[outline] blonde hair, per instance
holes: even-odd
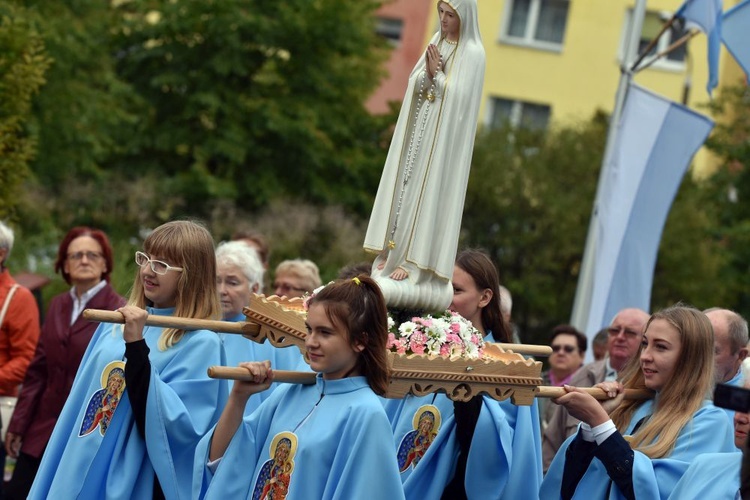
[[[654,320],[664,320],[678,331],[681,341],[680,353],[671,378],[665,382],[654,403],[652,415],[629,440],[631,447],[654,459],[669,456],[674,448],[678,435],[701,407],[709,395],[714,378],[714,339],[711,324],[707,317],[699,310],[679,304],[653,314],[647,322],[644,335],[648,335],[648,328]],[[623,375],[623,384],[626,389],[645,389],[646,385],[640,365],[640,354],[643,348],[643,344],[638,352],[626,365]],[[624,401],[610,416],[620,432],[624,433],[634,414],[643,401]]]
[[[306,259],[292,259],[283,261],[278,265],[275,271],[275,278],[281,275],[290,275],[302,280],[302,286],[307,292],[311,292],[321,285],[321,279],[319,274],[319,270],[316,264],[310,260]]]
[[[216,261],[212,236],[202,224],[194,221],[173,221],[161,225],[151,232],[144,242],[143,251],[150,256],[155,255],[167,261],[170,265],[183,268],[178,280],[176,295],[174,316],[178,317],[202,319],[219,319],[221,315],[221,308],[216,288]],[[152,305],[145,295],[138,268],[128,303],[143,308]],[[185,330],[166,328],[160,336],[158,344],[160,350],[165,350],[174,345],[184,336]]]

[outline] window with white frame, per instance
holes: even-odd
[[[501,41],[544,48],[559,50],[563,43],[566,28],[569,5],[569,0],[507,0],[501,37]]]
[[[502,97],[492,96],[489,102],[490,109],[487,115],[489,119],[487,125],[490,129],[496,129],[508,125],[514,128],[525,128],[535,130],[546,130],[549,123],[551,112],[551,108],[547,105],[503,98]]]
[[[638,45],[638,56],[644,51],[661,30],[663,25],[671,18],[672,14],[667,12],[648,11],[645,15]],[[673,24],[659,39],[656,45],[651,49],[641,65],[648,63],[659,53],[663,52],[672,44],[688,33],[684,26],[678,21]],[[654,62],[652,67],[682,71],[684,69],[687,52],[687,44],[683,44]],[[624,54],[624,44],[632,22],[632,10],[629,10],[620,53],[620,60]]]

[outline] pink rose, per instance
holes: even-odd
[[[389,333],[387,339],[387,348],[389,349],[396,346],[397,341],[396,340],[395,336],[393,333]]]
[[[421,343],[415,341],[411,341],[409,347],[413,353],[418,354],[424,354],[425,349],[425,345]]]

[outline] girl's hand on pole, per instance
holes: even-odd
[[[607,412],[599,402],[592,396],[586,392],[572,386],[564,385],[566,393],[562,396],[551,401],[566,407],[571,416],[586,423],[592,427],[599,425],[609,420],[609,416]]]
[[[124,325],[123,336],[126,343],[137,341],[143,339],[143,331],[148,315],[147,311],[135,306],[125,306],[116,310],[123,315],[125,321]]]
[[[238,367],[245,368],[253,377],[253,381],[245,381],[235,380],[230,397],[234,397],[240,400],[246,401],[252,395],[268,389],[273,381],[273,374],[269,360],[258,362],[241,362]]]

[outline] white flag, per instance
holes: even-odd
[[[605,168],[597,211],[594,215],[598,227],[591,302],[585,332],[591,336],[608,324],[618,311],[627,307],[635,307],[649,311],[653,274],[663,227],[678,188],[693,156],[703,143],[713,127],[713,122],[708,118],[632,83],[629,88],[620,121],[616,140]]]

